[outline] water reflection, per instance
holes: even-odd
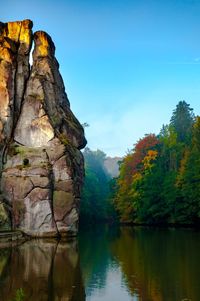
[[[200,233],[187,229],[172,229],[122,228],[115,231],[108,229],[101,229],[82,234],[80,238],[81,264],[87,298],[87,300],[96,301],[119,300],[128,301],[132,300],[137,301],[164,301],[168,300],[177,301],[200,301],[200,289],[199,276],[200,264],[199,260],[200,248]]]
[[[79,241],[81,265],[87,299],[85,300],[90,301],[108,301],[112,300],[119,301],[136,300],[138,299],[133,299],[127,287],[123,282],[123,275],[121,271],[120,262],[117,261],[114,254],[113,254],[111,246],[114,241],[120,241],[121,237],[120,228],[112,228],[108,227],[97,227],[90,230],[84,231],[81,232]]]
[[[200,233],[192,230],[183,230],[132,228],[123,228],[98,227],[98,228],[80,232],[79,245],[77,249],[77,241],[65,242],[56,242],[40,240],[33,240],[11,247],[0,244],[0,301],[12,301],[17,290],[23,288],[25,295],[25,301],[85,301],[123,301],[200,301],[199,271],[200,267],[199,257],[200,249]]]
[[[32,240],[15,247],[0,247],[0,301],[8,301],[13,300],[16,292],[19,288],[23,289],[25,296],[25,300],[50,301],[70,301],[85,300],[85,294],[81,274],[79,260],[79,255],[77,249],[77,241],[65,242],[60,242],[41,240]]]

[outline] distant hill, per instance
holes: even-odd
[[[109,176],[113,177],[117,177],[119,174],[119,166],[118,162],[122,161],[122,158],[120,157],[106,157],[105,162],[104,160],[104,165],[105,169]]]

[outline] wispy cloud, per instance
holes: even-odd
[[[118,118],[111,113],[106,115],[97,117],[90,121],[90,127],[86,129],[86,134],[88,141],[88,146],[92,149],[96,149],[98,148],[102,150],[106,153],[111,156],[124,156],[128,150],[133,148],[135,143],[142,137],[146,134],[155,132],[157,134],[159,130],[162,125],[161,119],[163,118],[162,114],[157,114],[158,105],[151,102],[144,104],[140,105],[136,107],[127,107],[127,110],[123,112],[119,112]]]
[[[199,65],[200,63],[200,57],[199,60],[195,59],[193,60],[195,61],[189,61],[175,62],[168,62],[164,64],[171,65]]]
[[[199,65],[200,63],[200,57],[196,57],[192,59],[188,59],[187,61],[187,59],[182,61],[183,60],[179,61],[170,61],[165,64],[176,65]]]

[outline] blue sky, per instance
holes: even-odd
[[[91,126],[85,130],[90,149],[101,149],[109,155],[124,155],[140,137],[147,133],[158,133],[163,123],[169,123],[172,112],[179,100],[185,100],[193,107],[196,114],[200,114],[200,1],[190,0],[170,0],[166,1],[158,0],[118,0],[114,1],[70,0],[39,0],[30,1],[24,0],[1,0],[0,20],[4,22],[28,18],[34,21],[34,30],[46,30],[52,37],[56,46],[56,56],[60,64],[60,70],[64,80],[66,89],[73,111],[81,123],[87,122]]]

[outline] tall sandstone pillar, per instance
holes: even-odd
[[[55,57],[55,47],[49,35],[41,30],[32,34],[32,21],[25,20],[17,22],[0,23],[0,160],[1,182],[0,209],[0,228],[7,228],[18,229],[31,236],[50,236],[75,235],[77,232],[79,213],[80,192],[84,174],[83,156],[80,151],[86,144],[83,128],[70,109],[69,101],[65,92],[64,84],[59,71],[59,65]],[[31,69],[29,63],[30,49],[34,41],[33,62]]]

